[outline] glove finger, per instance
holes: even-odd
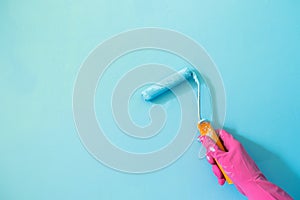
[[[216,176],[218,179],[219,186],[220,185],[224,185],[225,181],[226,182],[225,178],[222,173],[218,166],[217,165],[213,165],[212,168],[213,168],[213,172]]]
[[[218,179],[224,179],[224,175],[223,174],[217,165],[213,165],[212,168],[213,172],[215,175],[215,177],[216,175]]]
[[[219,151],[220,151],[220,150],[216,144],[210,137],[206,136],[202,136],[201,135],[200,140],[205,148],[207,149],[207,153],[214,152]],[[215,157],[212,154],[212,153],[211,154],[211,156]]]
[[[213,164],[217,164],[216,163],[214,159],[210,154],[211,153],[207,153],[206,158],[209,163],[213,165]]]
[[[220,185],[224,185],[226,181],[225,179],[218,179],[218,182]]]
[[[224,145],[226,150],[229,151],[234,145],[237,141],[233,138],[233,136],[224,130],[219,130],[215,131],[217,132]]]
[[[227,153],[223,151],[219,149],[219,148],[215,142],[208,136],[202,136],[201,135],[200,140],[205,148],[207,149],[207,155],[209,154],[212,158],[219,161],[221,158],[222,160],[225,155]]]

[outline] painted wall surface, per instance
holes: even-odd
[[[226,113],[225,128],[241,141],[268,179],[282,187],[296,199],[300,199],[300,169],[299,148],[300,95],[299,91],[300,79],[300,24],[300,1],[234,1],[198,1],[194,0],[180,1],[162,0],[144,1],[130,0],[82,1],[74,0],[52,1],[48,0],[42,1],[30,0],[26,1],[2,0],[0,4],[0,133],[0,199],[6,200],[23,199],[88,199],[92,200],[101,199],[179,199],[247,199],[231,185],[219,186],[206,160],[199,160],[197,156],[201,145],[195,140],[187,151],[174,164],[155,172],[143,174],[132,174],[116,171],[102,164],[91,156],[80,141],[73,118],[72,99],[74,84],[81,65],[92,50],[105,40],[121,32],[142,27],[158,27],[177,31],[193,39],[203,47],[217,66],[223,80],[226,91]],[[146,63],[161,63],[177,69],[187,65],[186,61],[170,54],[153,50],[146,50],[126,55],[114,63],[99,83],[95,99],[95,108],[98,119],[103,120],[107,138],[122,149],[133,152],[145,152],[154,151],[169,143],[175,136],[181,119],[176,97],[162,103],[168,117],[162,132],[155,137],[143,140],[130,137],[124,134],[115,124],[111,112],[109,95],[122,75],[137,66]],[[142,101],[137,90],[129,102],[129,110],[132,119],[136,124],[145,125],[149,124],[148,110],[151,105]],[[104,103],[97,103],[102,99]]]

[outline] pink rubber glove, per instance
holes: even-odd
[[[232,135],[223,130],[216,131],[222,141],[227,152],[220,150],[216,144],[207,136],[200,136],[200,140],[207,149],[207,159],[210,164],[212,164],[212,169],[215,175],[217,176],[219,184],[222,185],[225,183],[225,179],[222,173],[216,164],[215,159],[221,165],[225,172],[233,182],[239,191],[251,200],[267,200],[272,199],[289,200],[293,199],[287,193],[277,186],[267,180],[266,178],[259,169],[253,160],[248,154],[244,148],[241,143],[234,139]]]

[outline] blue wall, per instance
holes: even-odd
[[[1,0],[0,5],[0,83],[1,87],[0,112],[0,199],[167,199],[246,199],[231,185],[219,186],[207,162],[197,158],[199,144],[195,141],[184,155],[172,165],[157,172],[139,175],[128,174],[112,170],[98,162],[85,150],[77,134],[73,119],[72,106],[72,95],[75,79],[81,64],[96,46],[111,36],[130,29],[142,27],[158,27],[176,30],[192,38],[204,47],[217,65],[223,79],[227,98],[227,111],[225,128],[230,131],[241,141],[268,178],[286,190],[296,199],[300,199],[299,186],[300,182],[299,139],[298,123],[300,119],[300,95],[299,91],[300,77],[300,48],[300,28],[299,1],[253,1],[243,2],[232,0],[224,2],[210,1],[168,1],[164,0],[146,1],[129,0],[121,1],[49,1],[27,1]],[[133,62],[137,58],[120,60],[129,69],[135,65],[150,62],[164,63],[177,68],[184,64],[182,60],[153,52],[145,52],[139,58],[139,62]],[[142,103],[131,103],[130,111],[139,124],[147,123],[143,112]],[[115,124],[107,122],[107,128],[116,134],[110,138],[126,149],[132,147],[118,140]],[[166,123],[176,123],[178,110],[169,109],[173,120]],[[165,144],[168,140],[163,138],[148,149]],[[145,148],[134,140],[136,151]],[[176,105],[176,101],[171,101],[169,107]],[[102,105],[96,105],[100,110]]]

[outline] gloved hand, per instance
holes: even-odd
[[[219,184],[222,185],[225,183],[225,179],[222,173],[216,163],[215,160],[220,164],[225,172],[240,192],[250,199],[261,200],[277,199],[284,200],[288,200],[292,199],[287,193],[277,186],[267,180],[260,170],[241,144],[241,143],[234,139],[232,135],[223,130],[216,131],[219,135],[227,152],[220,150],[216,144],[207,136],[200,136],[199,138],[200,140],[207,150],[207,159],[210,164],[212,164],[212,169],[215,175],[217,176]]]

